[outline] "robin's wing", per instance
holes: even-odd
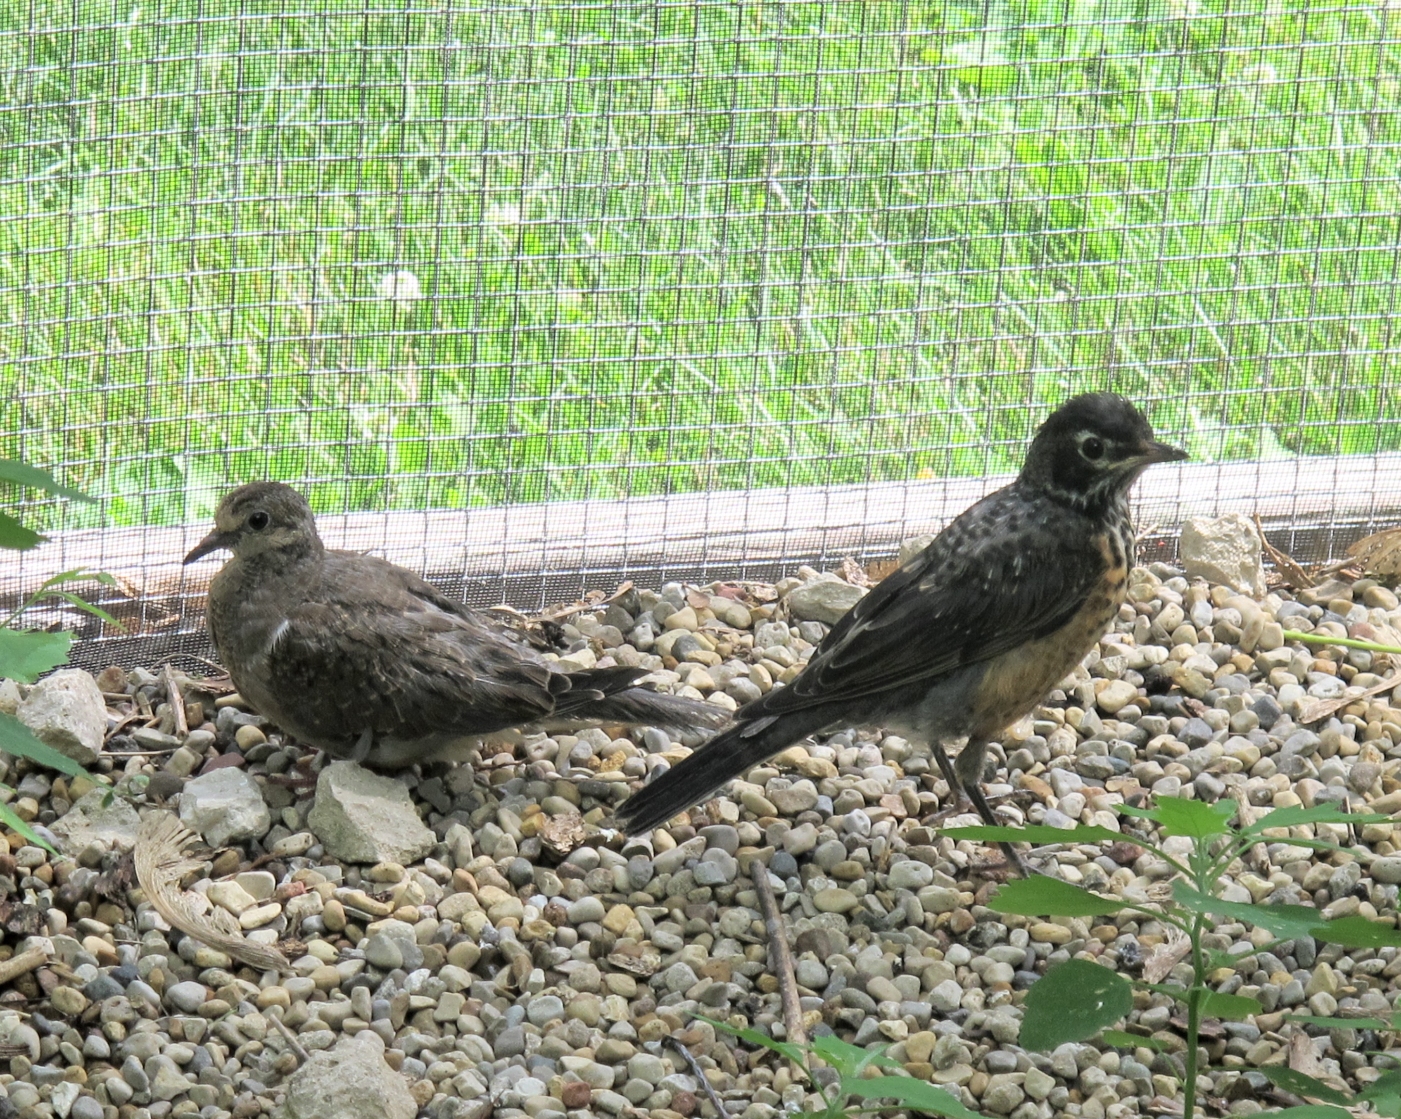
[[[1024,499],[1009,488],[989,496],[956,519],[922,552],[880,583],[834,626],[803,672],[785,688],[773,690],[749,709],[754,715],[767,715],[850,700],[941,677],[963,667],[990,660],[1027,641],[1050,634],[1067,623],[1086,600],[1103,570],[1104,560],[1088,530],[1078,533],[1062,522],[1049,528],[1041,517],[1028,516]]]
[[[572,691],[569,676],[553,670],[507,625],[455,603],[409,572],[369,557],[328,554],[321,591],[288,611],[268,651],[268,673],[284,694],[297,695],[296,704],[314,724],[372,728],[376,734],[407,738],[447,731],[472,735],[529,723],[555,711],[560,697]]]

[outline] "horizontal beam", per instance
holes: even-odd
[[[893,554],[903,538],[937,530],[970,504],[1011,479],[998,476],[810,488],[722,491],[654,497],[444,510],[371,512],[321,516],[317,522],[328,547],[373,552],[465,593],[471,602],[511,600],[520,607],[537,606],[542,595],[573,596],[579,587],[655,573],[697,579],[760,577],[804,563],[834,562],[847,554],[865,559]],[[1334,550],[1363,533],[1401,520],[1401,453],[1374,456],[1306,457],[1239,463],[1189,463],[1153,467],[1138,484],[1134,497],[1139,525],[1170,537],[1186,516],[1257,512],[1272,530],[1291,530]],[[52,572],[82,567],[109,571],[122,580],[130,609],[118,611],[136,633],[189,631],[218,558],[183,569],[180,560],[211,526],[203,524],[169,528],[86,530],[58,534],[0,574],[0,600],[12,601]],[[1321,560],[1336,557],[1309,554],[1300,559]]]

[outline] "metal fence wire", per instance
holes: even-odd
[[[1401,399],[1396,322],[1401,182],[1401,0],[943,0],[663,0],[472,3],[27,0],[0,13],[0,456],[23,458],[100,498],[94,505],[33,501],[23,512],[56,536],[9,567],[6,591],[78,563],[117,571],[140,606],[134,634],[192,632],[180,559],[233,483],[274,476],[308,492],[331,543],[376,549],[484,601],[537,605],[626,577],[744,577],[892,551],[901,537],[932,530],[1014,470],[1035,424],[1072,391],[1112,387],[1142,403],[1161,433],[1190,447],[1193,464],[1151,473],[1140,491],[1141,518],[1169,530],[1191,512],[1262,511],[1280,547],[1320,560],[1401,511]]]

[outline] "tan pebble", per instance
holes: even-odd
[[[848,891],[842,889],[829,887],[818,891],[812,896],[813,904],[820,912],[829,913],[845,913],[859,906],[861,900]]]
[[[309,977],[318,990],[331,990],[339,987],[342,978],[337,968],[327,965],[314,968]]]
[[[603,927],[616,935],[622,935],[627,928],[635,919],[635,914],[632,908],[624,904],[617,904],[606,913],[602,922]]]
[[[218,881],[210,884],[206,895],[210,901],[220,906],[235,916],[239,916],[257,904],[254,898],[235,881]]]
[[[338,900],[331,898],[325,902],[321,916],[326,928],[333,932],[339,932],[345,929],[346,923],[346,916],[344,908]]]
[[[267,736],[261,728],[250,724],[247,724],[238,728],[235,734],[235,741],[240,750],[245,751],[267,742]]]
[[[664,630],[678,630],[695,631],[699,626],[699,620],[694,608],[687,606],[675,611],[667,617],[663,624]]]
[[[248,909],[239,918],[239,925],[244,929],[255,929],[267,924],[281,915],[282,910],[280,905],[276,903],[269,904]]]
[[[1028,935],[1033,942],[1061,945],[1067,943],[1074,937],[1073,931],[1064,926],[1048,922],[1035,922],[1028,929]]]
[[[276,1005],[287,1009],[291,1004],[291,996],[285,988],[278,986],[273,986],[259,990],[256,1000],[256,1004],[259,1009],[266,1009]]]

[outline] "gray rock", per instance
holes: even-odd
[[[122,797],[112,796],[111,804],[103,805],[111,790],[99,788],[90,791],[76,801],[67,813],[51,825],[50,829],[59,839],[64,850],[75,853],[93,845],[126,852],[134,847],[140,823],[139,815],[131,803]]]
[[[892,864],[888,873],[888,884],[893,889],[905,889],[918,890],[933,883],[933,868],[923,863],[910,859],[906,859]]]
[[[793,618],[834,624],[867,593],[866,589],[837,579],[819,579],[800,585],[785,598]]]
[[[1396,884],[1401,883],[1401,856],[1381,856],[1373,859],[1369,866],[1370,875],[1375,881],[1385,884]]]
[[[171,1100],[186,1093],[190,1085],[173,1060],[166,1055],[157,1055],[148,1060],[145,1070],[150,1083],[150,1090],[153,1097],[158,1100]]]
[[[165,990],[163,1000],[166,1006],[186,1014],[195,1014],[199,1008],[209,997],[208,989],[201,983],[193,981],[182,981],[172,985]]]
[[[93,677],[80,669],[67,669],[56,672],[37,683],[17,708],[17,717],[42,741],[83,766],[94,763],[102,749],[107,723],[105,703]]]
[[[405,786],[396,780],[375,775],[352,761],[336,761],[321,772],[308,824],[330,855],[345,861],[363,863],[394,862],[408,866],[424,856],[435,845],[436,837],[421,821]]]
[[[228,767],[218,769],[189,781],[181,794],[180,815],[182,823],[199,833],[213,848],[260,837],[267,833],[272,823],[271,814],[258,786],[248,774],[239,768]]]
[[[74,1099],[69,1112],[69,1119],[103,1119],[105,1113],[101,1104],[92,1096],[79,1096]],[[57,1097],[59,1086],[55,1086],[54,1096]],[[78,1086],[75,1084],[73,1089],[77,1090]]]
[[[331,1050],[311,1053],[308,1061],[288,1078],[284,1102],[274,1113],[275,1119],[415,1119],[417,1108],[403,1077],[385,1062],[383,1040],[370,1031],[365,1031],[352,1038],[341,1039]]]
[[[365,946],[365,958],[372,965],[384,971],[389,971],[404,966],[403,954],[396,939],[380,931],[369,938]]]
[[[903,540],[899,546],[897,558],[897,562],[902,565],[912,558],[924,551],[934,539],[933,534],[923,534]]]
[[[1220,583],[1258,598],[1266,593],[1265,574],[1262,562],[1260,539],[1253,524],[1244,514],[1232,513],[1214,520],[1200,517],[1188,518],[1181,529],[1179,549],[1182,564],[1189,577],[1201,577],[1213,583]]]

